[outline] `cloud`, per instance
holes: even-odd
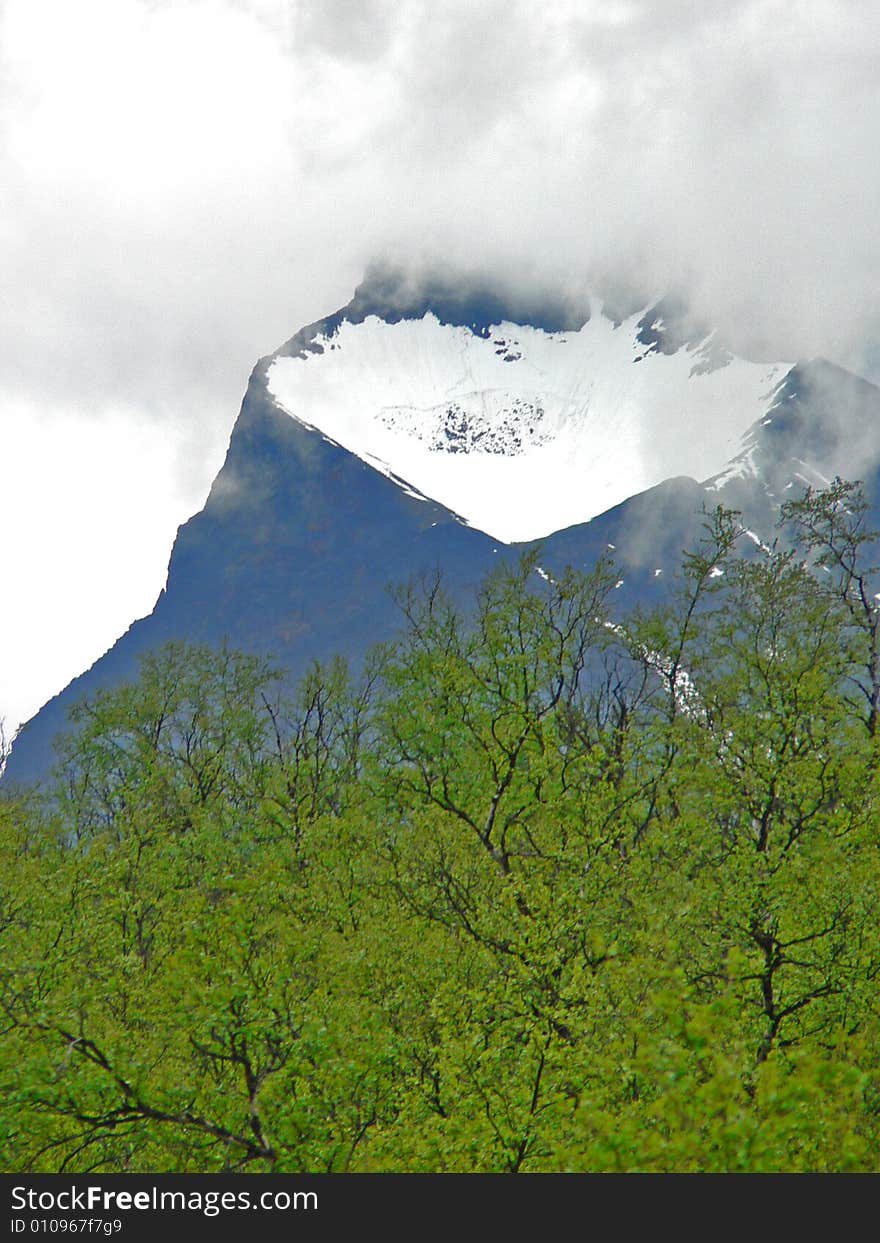
[[[346,302],[366,265],[379,255],[407,265],[440,260],[501,273],[508,283],[657,293],[675,285],[742,349],[786,358],[822,354],[859,369],[877,367],[880,167],[875,151],[880,115],[876,78],[880,9],[870,0],[666,0],[558,0],[552,7],[508,0],[272,0],[5,0],[0,33],[0,172],[5,299],[0,314],[0,478],[10,506],[22,502],[39,465],[16,426],[123,418],[161,438],[165,491],[176,497],[181,519],[200,504],[217,469],[250,366],[299,327]],[[144,515],[117,498],[116,523],[138,530]],[[34,545],[40,575],[53,576],[51,547]]]

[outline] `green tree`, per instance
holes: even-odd
[[[870,542],[858,493],[840,484],[785,508],[795,545],[756,550],[731,512],[708,514],[705,540],[684,558],[679,592],[667,608],[619,619],[610,615],[614,569],[547,576],[535,555],[486,579],[471,610],[453,604],[435,579],[401,590],[402,633],[354,680],[341,662],[314,666],[292,693],[261,659],[177,643],[144,659],[138,682],[102,692],[75,712],[54,788],[40,799],[0,800],[0,1143],[4,1168],[27,1170],[875,1170],[880,1136],[880,1053],[876,732],[872,726],[874,623]]]

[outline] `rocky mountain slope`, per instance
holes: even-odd
[[[399,615],[387,587],[440,569],[450,590],[464,596],[492,566],[540,542],[540,567],[589,566],[609,551],[619,565],[619,607],[662,597],[686,548],[700,536],[703,505],[738,508],[757,539],[770,539],[779,503],[808,484],[819,486],[835,474],[863,479],[874,496],[880,448],[880,389],[822,361],[787,366],[733,359],[711,335],[689,326],[680,308],[669,302],[631,312],[501,299],[490,290],[430,284],[415,288],[376,272],[341,312],[304,329],[255,368],[221,469],[203,510],[178,530],[165,587],[151,615],[134,623],[107,654],[44,707],[20,732],[7,767],[6,782],[31,782],[47,774],[53,741],[74,701],[136,673],[138,655],[170,639],[221,642],[269,654],[296,676],[312,661],[340,652],[356,662],[372,644],[393,634]]]

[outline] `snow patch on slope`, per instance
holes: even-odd
[[[343,321],[331,336],[321,334],[301,357],[276,356],[268,367],[267,386],[279,407],[384,472],[448,507],[472,525],[505,542],[534,539],[587,520],[675,474],[704,479],[720,471],[740,449],[744,433],[767,408],[767,402],[786,365],[757,364],[719,354],[713,339],[665,355],[637,341],[639,313],[618,325],[597,313],[577,332],[545,332],[535,327],[501,323],[483,337],[467,328],[444,325],[431,314],[391,324],[373,315],[356,325]]]

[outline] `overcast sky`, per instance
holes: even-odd
[[[0,712],[13,727],[103,652],[135,617],[149,611],[161,587],[176,526],[200,507],[222,459],[250,368],[296,330],[347,301],[367,262],[380,255],[413,264],[440,256],[462,266],[494,267],[522,281],[592,286],[611,280],[651,291],[677,285],[744,350],[784,358],[824,355],[880,379],[880,158],[880,5],[871,0],[617,0],[238,0],[0,0],[0,475],[5,521],[0,638]]]

